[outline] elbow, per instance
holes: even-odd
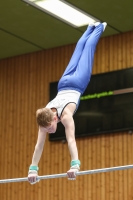
[[[35,149],[35,151],[42,151],[43,149],[43,145],[41,144],[36,144]]]
[[[69,137],[71,138],[67,138],[68,145],[72,145],[75,144],[75,137]]]

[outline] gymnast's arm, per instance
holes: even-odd
[[[73,118],[74,117],[70,114],[68,113],[64,115],[61,121],[65,128],[66,137],[68,144],[69,151],[71,156],[71,160],[78,160],[78,154],[75,138],[75,126]]]
[[[78,160],[78,153],[75,137],[75,126],[73,118],[73,113],[71,108],[71,104],[70,106],[64,109],[63,114],[61,120],[61,121],[65,128],[66,137],[68,144],[69,151],[71,156],[71,160]],[[70,170],[66,172],[68,173],[67,174],[69,179],[73,179],[73,181],[76,177],[76,172],[80,169],[78,168],[70,168]]]
[[[47,132],[46,132],[45,128],[41,127],[39,127],[38,134],[37,142],[35,146],[35,148],[32,159],[32,162],[30,166],[32,169],[32,165],[33,166],[33,170],[29,170],[28,179],[30,183],[36,182],[36,180],[38,173],[37,175],[37,170],[34,170],[34,168],[36,168],[37,167],[43,151],[45,141]]]

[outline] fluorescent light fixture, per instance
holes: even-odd
[[[48,13],[57,18],[65,22],[77,27],[88,25],[89,23],[93,23],[100,20],[98,20],[96,19],[87,14],[75,7],[71,5],[64,1],[56,0],[24,0],[25,2],[34,6],[43,11]]]

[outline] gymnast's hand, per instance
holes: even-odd
[[[80,170],[77,168],[70,168],[69,172],[68,170],[67,172],[68,180],[76,180],[76,173]]]
[[[28,175],[28,182],[29,180],[30,184],[34,184],[40,181],[38,179],[37,181],[38,174],[36,170],[29,170]]]

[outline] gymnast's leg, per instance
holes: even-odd
[[[69,64],[60,80],[58,84],[58,91],[65,90],[78,90],[82,95],[87,86],[89,82],[91,75],[94,57],[96,46],[105,28],[103,24],[99,23],[96,27],[94,26],[92,26],[88,27],[89,32],[88,37],[87,34],[88,32],[86,31],[82,39],[82,36],[77,45],[76,51],[75,51]],[[76,57],[77,54],[77,59]],[[80,48],[80,52],[79,50]],[[81,51],[82,49],[82,53]]]
[[[76,46],[72,56],[68,65],[65,71],[64,72],[63,76],[66,75],[73,73],[76,68],[77,65],[81,56],[83,50],[86,42],[88,38],[91,34],[93,31],[95,27],[96,26],[88,26],[87,30],[86,30],[79,40]]]
[[[77,65],[81,56],[83,50],[86,42],[88,38],[91,34],[93,31],[95,27],[94,25],[92,26],[88,26],[87,30],[84,33],[79,40],[77,44],[73,54],[69,63],[60,80],[59,79],[58,87],[58,91],[66,89],[70,89],[67,84],[68,84],[69,80],[68,82],[68,77],[69,77],[76,71]]]
[[[94,55],[96,48],[98,42],[103,32],[105,27],[106,27],[106,23],[100,23],[94,30],[91,35],[86,42],[86,43],[81,56],[76,70],[76,74],[75,79],[78,81],[79,89],[81,93],[82,94],[85,90],[90,80],[94,59]]]

